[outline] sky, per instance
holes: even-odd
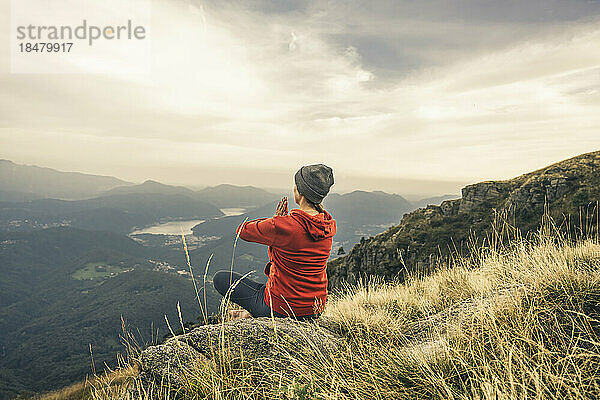
[[[115,176],[131,182],[153,181],[197,187],[227,183],[265,187],[291,187],[294,174],[303,164],[325,163],[334,169],[335,183],[331,191],[378,190],[407,195],[456,194],[463,185],[486,180],[508,179],[579,154],[600,149],[600,0],[519,0],[273,1],[241,1],[149,0],[150,14],[146,42],[151,47],[141,69],[139,56],[123,52],[95,57],[73,54],[69,73],[11,73],[10,41],[14,34],[9,0],[0,4],[0,43],[5,50],[0,55],[0,158],[63,170]],[[110,64],[109,70],[98,74],[96,66]]]

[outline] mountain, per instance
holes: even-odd
[[[179,218],[183,219],[202,218],[210,218],[224,215],[217,206],[180,194],[159,194],[131,193],[133,194],[114,195],[99,197],[83,201],[83,205],[89,209],[104,207],[114,208],[132,213],[144,213],[154,216],[155,219],[166,218]]]
[[[197,191],[195,195],[197,199],[213,204],[217,205],[221,208],[235,208],[233,207],[246,208],[261,207],[268,203],[279,200],[280,196],[252,186],[238,186],[227,184],[222,184],[217,186],[205,188]]]
[[[459,197],[461,197],[457,195],[441,195],[443,196],[438,196],[421,199],[416,201],[412,201],[411,203],[414,209],[423,208],[428,206],[429,205],[438,205],[442,203],[443,201],[448,200],[455,199]]]
[[[25,192],[10,190],[0,190],[0,202],[16,202],[27,201],[35,199],[41,198],[42,196],[29,192]]]
[[[216,206],[181,194],[168,194],[132,193],[130,194],[116,194],[83,200],[38,199],[26,202],[0,202],[0,229],[13,231],[37,229],[51,226],[66,225],[87,229],[108,230],[120,233],[127,233],[137,227],[147,226],[165,219],[206,219],[224,215]]]
[[[346,226],[345,231],[349,232],[357,226],[370,225],[391,224],[400,220],[404,213],[412,210],[412,204],[397,194],[389,194],[379,191],[371,192],[355,191],[342,195],[335,193],[328,195],[323,202],[323,206],[335,217],[337,223]],[[213,234],[220,235],[233,232],[235,227],[239,225],[245,218],[252,219],[273,215],[279,199],[277,200],[237,216],[228,216],[207,221],[193,227],[194,234],[198,236]],[[288,198],[288,209],[297,208],[292,199]]]
[[[323,205],[336,221],[338,228],[338,232],[334,238],[334,243],[332,255],[341,247],[349,248],[360,240],[361,236],[380,233],[387,227],[397,224],[405,213],[413,210],[412,204],[399,195],[385,193],[381,191],[370,192],[362,191],[355,191],[341,195],[334,192],[325,198]],[[247,218],[250,220],[262,217],[272,216],[279,200],[278,199],[261,207],[252,209],[241,215],[229,216],[208,220],[193,227],[194,235],[199,237],[215,235],[229,239],[225,247],[229,252],[234,238],[235,228]],[[288,198],[288,209],[298,208],[293,202],[293,198]]]
[[[27,201],[40,198],[50,198],[68,200],[77,200],[115,195],[142,194],[184,195],[199,201],[209,203],[220,208],[246,208],[259,207],[265,204],[279,199],[279,195],[251,186],[240,186],[225,184],[205,188],[195,191],[186,187],[169,185],[152,180],[147,180],[141,184],[134,184],[114,177],[71,172],[58,171],[50,168],[27,165],[21,165],[5,159],[0,159],[0,202],[14,202]]]
[[[177,195],[186,195],[190,197],[194,197],[195,193],[193,190],[182,186],[175,186],[163,184],[152,180],[148,180],[138,185],[133,185],[119,186],[104,192],[99,197],[114,195],[133,194],[154,194]]]
[[[594,218],[597,223],[597,203],[600,199],[600,152],[592,152],[560,162],[533,172],[505,181],[488,181],[467,186],[462,189],[462,198],[443,202],[438,206],[431,205],[417,210],[405,216],[399,224],[371,238],[363,239],[346,255],[328,263],[328,274],[330,289],[337,287],[344,281],[353,282],[361,277],[374,275],[389,279],[403,274],[406,269],[429,269],[435,266],[435,261],[457,251],[462,254],[468,253],[471,246],[481,242],[492,233],[492,226],[495,216],[500,215],[521,230],[524,235],[539,228],[546,203],[550,211],[550,215],[563,230],[574,232],[594,225],[589,221]],[[506,235],[510,231],[504,230],[501,234]]]
[[[260,217],[271,216],[274,214],[278,201],[274,201],[259,208],[252,209],[242,214],[222,217],[208,220],[193,227],[192,230],[195,236],[199,237],[204,236],[216,235],[217,236],[234,236],[236,227],[247,218],[250,220],[255,219]]]
[[[103,193],[103,195],[128,194],[140,193],[149,194],[160,194],[183,195],[211,204],[220,208],[252,208],[259,207],[279,199],[278,195],[266,191],[252,186],[239,186],[227,184],[223,184],[213,187],[209,187],[195,191],[186,187],[167,185],[152,180],[148,180],[143,183],[138,185],[119,186]]]
[[[21,165],[2,158],[0,162],[0,186],[3,192],[21,192],[21,197],[16,201],[27,200],[27,196],[42,198],[49,197],[63,199],[80,199],[92,197],[117,186],[130,183],[114,177],[88,174],[73,172],[63,172],[48,168],[29,165]],[[0,199],[2,201],[15,201],[4,194]]]
[[[370,192],[359,190],[341,195],[333,193],[324,199],[323,205],[335,212],[336,221],[353,225],[374,225],[388,223],[399,222],[404,213],[411,211],[413,207],[411,203],[401,196],[396,194],[389,194],[382,191],[374,191]]]
[[[6,399],[21,391],[43,391],[62,386],[67,382],[81,381],[90,371],[90,344],[97,371],[102,371],[105,362],[110,366],[115,367],[116,355],[124,349],[120,341],[122,316],[140,344],[144,346],[168,333],[165,314],[175,330],[179,326],[178,301],[185,321],[194,321],[200,314],[193,283],[189,277],[178,272],[187,270],[184,253],[142,246],[128,237],[108,232],[89,231],[67,227],[59,227],[27,232],[0,232],[0,348],[0,399]],[[207,302],[210,314],[217,311],[220,298],[211,287],[207,287]],[[198,272],[199,289],[202,290],[202,279]]]
[[[359,190],[341,195],[334,193],[328,195],[323,202],[324,207],[332,214],[338,226],[338,232],[334,237],[334,243],[332,251],[332,257],[336,256],[340,248],[349,249],[359,241],[361,237],[375,235],[400,222],[403,215],[413,210],[413,205],[403,197],[396,194],[391,194],[380,191],[367,192]]]

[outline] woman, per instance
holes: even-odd
[[[334,237],[337,231],[336,222],[321,204],[334,182],[332,169],[324,164],[314,164],[301,167],[295,175],[294,199],[299,208],[287,211],[287,197],[282,198],[273,217],[256,219],[240,224],[236,231],[243,240],[267,245],[269,260],[265,267],[264,273],[269,277],[266,284],[255,282],[235,272],[223,270],[217,272],[212,280],[217,291],[224,297],[231,285],[236,285],[230,293],[230,300],[247,310],[233,317],[245,318],[266,316],[289,317],[301,320],[316,318],[323,312],[327,295],[327,281],[326,268]]]

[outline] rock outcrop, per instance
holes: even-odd
[[[477,207],[487,202],[497,202],[507,197],[514,186],[514,182],[498,182],[490,181],[469,185],[462,189],[462,197],[459,201],[459,208],[458,212],[463,213],[468,213]]]
[[[418,269],[426,272],[436,267],[436,263],[445,261],[450,254],[468,254],[472,244],[482,241],[491,232],[494,219],[501,215],[525,233],[535,230],[539,227],[546,205],[555,221],[572,231],[585,229],[583,225],[598,227],[598,214],[592,211],[600,199],[600,151],[582,155],[506,181],[491,181],[474,184],[462,188],[462,199],[443,201],[440,206],[428,206],[405,215],[399,224],[376,236],[363,240],[344,256],[334,260],[327,265],[329,290],[333,291],[345,282],[352,283],[370,276],[377,276],[385,279],[402,278],[406,272]],[[582,222],[578,223],[580,209],[584,215]]]
[[[305,352],[317,352],[325,358],[341,350],[344,342],[329,326],[330,322],[323,317],[309,322],[292,320],[291,318],[263,318],[240,319],[217,324],[200,326],[182,335],[171,337],[161,344],[148,347],[139,355],[140,378],[144,384],[169,384],[174,388],[184,387],[190,376],[194,376],[194,369],[203,367],[216,368],[225,360],[230,366],[243,359],[245,362],[258,363],[262,361],[284,365],[290,357],[295,357]]]

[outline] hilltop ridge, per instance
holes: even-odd
[[[46,167],[17,164],[10,160],[0,158],[0,194],[8,192],[11,196],[3,195],[0,200],[20,201],[34,198],[51,197],[62,199],[85,199],[96,195],[104,191],[120,185],[130,184],[128,182],[111,176],[61,171]]]
[[[399,224],[374,237],[366,238],[356,245],[344,256],[331,261],[328,265],[329,289],[333,290],[345,282],[354,282],[361,277],[375,275],[389,279],[403,275],[408,270],[432,268],[437,261],[457,252],[464,254],[468,253],[470,241],[480,242],[490,233],[495,216],[501,214],[524,233],[536,230],[540,223],[546,204],[551,216],[566,229],[582,229],[577,218],[580,208],[587,209],[600,199],[600,150],[574,157],[508,180],[500,181],[485,181],[463,187],[461,199],[443,201],[439,206],[430,205],[405,215]]]

